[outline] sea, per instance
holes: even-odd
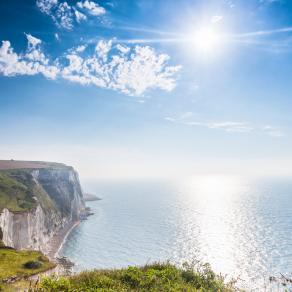
[[[238,286],[249,291],[285,291],[281,284],[270,283],[273,276],[277,279],[292,277],[292,178],[276,177],[252,178],[233,176],[204,175],[180,179],[104,181],[95,181],[87,184],[87,188],[102,199],[86,203],[94,213],[88,220],[82,221],[69,235],[60,252],[61,256],[66,256],[75,263],[74,271],[79,271],[97,268],[115,268],[169,261],[179,266],[186,262],[190,264],[209,263],[215,272],[225,276],[227,281],[236,277]]]

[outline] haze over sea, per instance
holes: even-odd
[[[75,228],[64,245],[61,254],[68,257],[76,263],[75,270],[122,267],[130,265],[142,265],[149,262],[170,260],[172,262],[180,264],[186,261],[190,262],[197,260],[210,263],[216,272],[239,278],[240,287],[262,289],[270,276],[279,276],[281,272],[287,274],[292,265],[292,205],[290,201],[292,190],[292,178],[261,178],[255,179],[227,176],[198,176],[184,180],[176,181],[129,181],[103,182],[97,181],[87,186],[103,199],[102,200],[88,203],[95,214]]]

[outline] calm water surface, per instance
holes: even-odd
[[[76,270],[96,268],[111,268],[145,264],[149,262],[169,260],[178,264],[187,261],[199,260],[210,263],[215,271],[232,276],[240,277],[240,285],[251,290],[263,291],[263,284],[269,276],[292,273],[292,179],[277,179],[273,178],[253,180],[234,177],[210,176],[188,178],[180,182],[158,181],[97,182],[88,186],[103,200],[87,203],[95,213],[89,220],[82,222],[69,236],[60,254],[67,256],[76,263]]]

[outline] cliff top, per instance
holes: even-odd
[[[38,200],[45,209],[50,209],[55,208],[54,202],[49,197],[45,190],[37,184],[35,182],[30,172],[33,169],[70,169],[71,167],[65,165],[65,164],[48,162],[34,161],[0,160],[0,214],[4,208],[6,208],[13,212],[22,212],[37,207],[37,202]]]
[[[17,169],[31,169],[50,168],[68,168],[70,167],[66,165],[61,163],[50,162],[36,161],[26,161],[8,160],[0,160],[0,170]]]
[[[73,184],[69,177],[70,177],[69,171],[73,170],[73,168],[64,164],[58,163],[34,161],[28,161],[0,160],[0,214],[5,207],[12,212],[24,212],[35,208],[39,203],[45,212],[53,209],[58,210],[63,214],[71,213],[70,192],[73,192]],[[39,170],[41,173],[44,169],[43,180],[41,179],[42,175],[36,179],[33,174],[33,170]],[[77,193],[78,191],[82,194],[78,179],[77,178],[76,183]],[[50,172],[57,170],[61,174],[54,174],[50,175]],[[60,181],[61,187],[58,184],[58,180]]]

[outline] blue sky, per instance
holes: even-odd
[[[0,2],[0,36],[2,43],[0,50],[0,150],[2,159],[55,160],[74,165],[84,178],[103,177],[141,177],[201,173],[291,174],[292,154],[291,150],[292,34],[292,2],[283,0],[161,1],[148,0],[132,1],[67,1],[55,0],[19,1]]]

